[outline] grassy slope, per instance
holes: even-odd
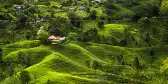
[[[117,24],[109,24],[105,25],[105,27],[103,30],[99,31],[99,35],[102,36],[108,37],[112,35],[109,34],[113,32],[114,34],[115,32],[120,34],[120,36],[123,36],[124,30],[126,26],[127,28],[127,25]]]
[[[113,82],[119,83],[126,82],[130,83],[147,82],[153,81],[150,76],[155,76],[154,71],[155,73],[155,71],[159,73],[159,67],[158,67],[161,63],[166,57],[161,55],[167,55],[168,53],[161,52],[162,48],[158,47],[153,47],[153,48],[156,52],[156,56],[161,56],[155,60],[152,67],[156,67],[155,70],[151,70],[147,68],[145,68],[140,72],[140,76],[147,79],[147,81],[136,79],[136,70],[132,68],[132,65],[135,57],[138,57],[142,66],[148,64],[148,50],[150,49],[142,48],[131,48],[127,48],[121,47],[102,44],[90,43],[81,43],[77,44],[71,43],[65,43],[67,44],[56,45],[38,46],[40,47],[35,46],[31,46],[31,47],[25,49],[25,48],[17,50],[13,50],[13,51],[8,53],[4,58],[5,61],[11,62],[11,61],[17,65],[19,63],[17,59],[18,59],[18,53],[22,52],[25,53],[29,53],[32,58],[33,65],[30,67],[24,68],[29,71],[31,76],[31,83],[35,82],[38,84],[46,84],[48,80],[50,80],[52,84],[59,83],[64,84],[68,83],[75,84],[81,83],[88,84],[92,84],[104,82],[105,83],[115,83]],[[92,67],[93,60],[97,60],[98,61],[103,65],[103,69],[94,70],[90,67]],[[120,55],[121,52],[124,56],[125,63],[129,65],[121,65],[117,62],[116,57]],[[26,42],[24,42],[20,45],[18,44],[19,47],[23,46]],[[8,47],[11,46],[18,45],[16,44],[18,43],[14,44],[7,45]],[[26,43],[28,46],[31,42],[30,43]],[[133,73],[127,73],[131,71]],[[167,49],[167,47],[164,48]]]

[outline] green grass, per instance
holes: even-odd
[[[37,47],[35,48],[23,49],[12,52],[3,58],[5,59],[3,60],[14,63],[18,63],[18,57],[19,59],[18,54],[20,53],[24,53],[26,55],[31,56],[32,60],[32,64],[35,64],[39,62],[47,55],[51,53],[52,52],[47,49],[49,48],[41,47]]]
[[[6,45],[5,48],[28,48],[35,47],[40,45],[40,41],[38,40],[28,40],[26,41],[18,42]]]
[[[104,29],[99,31],[98,34],[100,37],[103,36],[106,38],[112,36],[110,35],[115,35],[117,37],[122,37],[125,29],[128,25],[116,24],[106,24],[104,27]]]
[[[127,82],[130,83],[149,83],[149,82],[153,83],[155,78],[156,80],[157,78],[156,74],[161,74],[160,67],[159,67],[163,60],[165,60],[166,56],[161,56],[164,55],[162,54],[167,55],[168,53],[164,53],[163,48],[159,47],[161,46],[152,47],[150,47],[156,51],[156,56],[160,56],[159,58],[153,59],[155,60],[152,67],[149,66],[148,59],[149,49],[147,48],[128,48],[116,46],[101,44],[93,43],[89,42],[91,43],[82,43],[74,44],[76,43],[54,44],[48,45],[46,46],[42,45],[38,47],[34,46],[35,47],[29,45],[25,50],[25,48],[17,50],[12,51],[4,57],[4,61],[9,62],[11,62],[15,64],[15,69],[17,69],[19,64],[18,55],[21,52],[28,54],[32,57],[32,66],[25,68],[21,68],[28,70],[30,74],[31,78],[31,83],[42,84],[46,84],[49,79],[51,83],[52,84],[58,83],[63,84],[67,84],[65,83],[73,84],[77,84],[81,83],[86,84],[93,84],[106,83],[104,84],[119,83]],[[138,57],[140,61],[140,65],[145,67],[141,70],[139,72],[139,77],[141,77],[142,78],[137,78],[137,70],[133,68],[133,62],[136,56],[137,57]],[[95,70],[92,68],[92,64],[94,60],[95,60],[102,64],[102,68]],[[116,59],[122,52],[126,65],[122,65],[118,63],[117,59]],[[167,62],[163,62],[164,66],[161,70],[165,71],[167,68]],[[23,42],[19,42],[19,43],[23,43],[17,47],[22,47],[25,42],[24,40]],[[164,82],[162,81],[161,81],[164,77],[162,75],[162,79],[160,79],[160,82]],[[164,49],[167,49],[167,46],[165,46]],[[35,41],[29,42],[30,44]],[[18,45],[18,42],[14,44]]]
[[[25,40],[27,41],[18,42],[10,44],[3,46],[3,55],[4,57],[9,54],[9,53],[17,50],[30,48],[37,47],[41,45],[39,40]]]
[[[93,28],[98,28],[97,23],[99,22],[95,21],[81,21],[81,25],[84,30],[82,31],[85,32],[90,29]]]

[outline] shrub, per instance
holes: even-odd
[[[9,67],[7,73],[8,71],[7,75],[8,73],[8,76],[12,76],[14,72],[14,64],[11,64]]]
[[[39,39],[42,44],[49,44],[50,42],[48,40],[48,35],[49,37],[47,30],[48,26],[44,26],[46,27],[43,26],[41,27],[40,28],[40,29],[37,34],[37,36],[38,34],[37,39]]]
[[[26,39],[29,40],[31,36],[30,32],[29,31],[26,35]]]
[[[156,55],[155,54],[155,53],[154,49],[150,49],[149,51],[149,55],[152,56]]]
[[[92,28],[83,33],[83,41],[86,41],[84,42],[89,41],[96,41],[97,39],[98,30],[96,28]]]
[[[20,72],[20,79],[22,83],[23,84],[28,84],[31,79],[28,71],[26,70],[24,70]]]
[[[94,70],[101,69],[102,68],[102,64],[97,61],[94,60],[92,66],[92,67]]]
[[[134,66],[134,68],[139,69],[140,67],[140,65],[138,57],[137,56],[134,60],[134,64],[133,62]]]
[[[132,21],[132,22],[137,23],[135,22],[139,22],[138,21],[141,17],[137,15],[134,15],[131,17]]]
[[[89,15],[89,19],[90,18],[94,20],[98,17],[96,16],[97,14],[96,10],[92,10]]]
[[[117,56],[117,59],[118,63],[124,65],[125,64],[123,56],[123,54],[119,54],[121,55]]]
[[[70,13],[69,16],[70,21],[71,19],[70,23],[74,26],[79,28],[81,24],[80,19],[81,21],[81,17],[78,16],[78,15],[74,13]]]
[[[69,33],[68,38],[68,40],[72,41],[71,40],[76,42],[78,39],[78,34],[76,33]]]
[[[0,48],[0,64],[2,62],[2,58],[3,52],[2,48]]]
[[[104,28],[104,22],[103,21],[99,21],[98,24],[99,29],[100,28]]]
[[[51,84],[51,82],[48,78],[47,84]]]
[[[89,69],[91,65],[91,61],[90,60],[86,60],[86,65]]]
[[[3,43],[5,44],[3,45],[10,44],[10,41],[7,41]]]
[[[32,60],[32,59],[30,55],[28,54],[22,53],[24,52],[19,52],[18,56],[18,60],[20,63],[21,64],[26,65],[28,67],[32,65],[32,62],[31,64]]]
[[[149,52],[149,60],[150,64],[152,64],[154,60],[155,52],[153,49],[150,49]]]
[[[69,25],[70,27],[69,23],[69,19],[68,19],[65,17],[60,16],[56,16],[56,18],[51,18],[49,22],[49,24],[47,24],[47,25],[46,28],[47,26],[46,30],[48,30],[48,34],[51,35],[58,35],[63,36],[67,34],[67,32],[71,31],[70,30]]]
[[[126,39],[124,37],[119,43],[120,46],[126,47],[127,45],[128,44]]]

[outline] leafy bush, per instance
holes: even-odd
[[[70,23],[76,27],[78,27],[79,28],[81,24],[80,20],[83,18],[79,17],[76,13],[70,13],[69,16],[70,21],[71,19]]]
[[[18,55],[18,59],[21,65],[22,64],[23,64],[27,66],[27,67],[31,66],[32,62],[31,64],[32,59],[30,55],[27,53],[26,54],[22,52],[19,52]]]
[[[31,78],[28,71],[26,70],[24,70],[20,72],[20,79],[22,82],[22,84],[29,84],[29,82],[31,79]]]
[[[0,64],[2,60],[3,51],[1,47],[0,49]]]
[[[77,41],[79,37],[77,33],[69,33],[68,38],[68,40],[72,41],[71,40],[76,42]]]
[[[94,70],[101,69],[102,68],[102,64],[99,62],[94,60],[92,66],[92,67]]]
[[[98,30],[96,28],[92,28],[88,30],[83,33],[83,41],[96,41],[97,39]]]
[[[137,56],[134,60],[133,66],[134,64],[135,69],[139,69],[140,67],[140,65],[138,57]]]
[[[67,35],[67,34],[70,30],[69,25],[70,27],[69,23],[69,19],[65,17],[61,16],[56,16],[56,18],[51,18],[51,20],[49,22],[48,27],[48,31],[49,35],[56,35],[63,36]]]
[[[118,63],[124,65],[125,64],[123,56],[123,54],[119,54],[121,55],[117,56],[117,59]]]
[[[104,28],[104,22],[103,21],[99,21],[98,24],[99,29],[100,28]]]
[[[94,21],[97,17],[97,13],[96,10],[92,10],[90,13],[89,18],[93,19]]]
[[[40,29],[37,34],[38,35],[37,38],[38,39],[40,40],[42,44],[49,44],[48,37],[49,36],[47,31],[48,27],[49,26],[43,26],[41,27],[40,28]]]
[[[91,61],[90,60],[86,60],[86,65],[89,69],[91,66]]]

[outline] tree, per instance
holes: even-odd
[[[123,44],[124,44],[126,45],[122,45],[125,47],[130,45],[130,47],[132,43],[133,44],[132,42],[136,41],[135,40],[134,36],[131,34],[131,29],[132,28],[128,27],[124,29],[124,33]]]
[[[168,25],[167,21],[168,21],[166,18],[165,20],[164,27],[162,31],[161,43],[165,45],[167,45],[168,43],[168,29],[167,25]]]
[[[140,65],[138,57],[137,56],[134,60],[134,64],[133,62],[135,69],[139,69],[140,67]]]
[[[151,32],[149,31],[153,29],[149,29],[152,28],[151,25],[152,24],[151,20],[146,17],[141,19],[140,20],[138,24],[139,25],[140,37],[140,41],[139,39],[140,43],[139,41],[140,45],[140,48],[142,46],[143,38],[143,37],[146,31],[147,32]]]
[[[70,13],[69,15],[70,23],[74,26],[80,28],[81,24],[81,20],[80,22],[81,18],[75,13]]]
[[[103,21],[99,21],[98,24],[99,29],[100,28],[104,28],[104,22]]]
[[[90,68],[91,61],[90,60],[86,60],[85,62],[87,67]]]
[[[0,50],[0,64],[2,61],[3,51],[1,47]]]
[[[29,40],[31,36],[30,32],[27,32],[26,37],[27,40]]]
[[[48,29],[49,33],[48,31],[49,35],[57,35],[55,34],[62,36],[63,36],[67,35],[67,31],[68,33],[70,29],[69,27],[70,25],[69,24],[69,20],[67,18],[59,16],[55,17],[57,18],[51,18],[51,16],[48,24]]]
[[[101,63],[99,63],[99,62],[94,60],[92,66],[92,68],[95,70],[103,68],[102,67]]]
[[[96,20],[97,16],[96,17],[97,13],[96,10],[92,10],[90,13],[89,18],[93,19],[91,20]]]
[[[122,46],[126,47],[127,43],[128,44],[126,39],[124,37],[119,43],[120,46]]]
[[[96,28],[92,28],[84,32],[83,33],[82,37],[83,35],[83,39],[80,40],[87,42],[85,41],[96,41],[97,39],[98,30]]]
[[[37,35],[37,39],[39,39],[42,44],[49,44],[50,42],[48,40],[49,33],[47,32],[48,28],[48,25],[43,25],[45,26],[41,26],[37,33],[38,37]],[[50,31],[50,33],[51,33],[51,32]]]
[[[18,61],[19,59],[20,64],[26,65],[26,67],[28,67],[32,65],[32,60],[31,56],[27,53],[19,52],[18,57]]]
[[[150,35],[148,31],[145,35],[145,40],[144,40],[147,44],[147,48],[149,46],[150,40]]]
[[[11,64],[8,69],[8,76],[12,76],[14,72],[14,64]]]
[[[152,66],[153,60],[154,62],[155,51],[152,49],[150,49],[149,52],[149,61]]]
[[[18,19],[16,27],[21,28],[25,27],[26,25],[26,21],[27,23],[28,17],[24,14],[21,15],[17,17],[20,19]]]
[[[117,60],[120,64],[124,65],[125,64],[123,56],[123,54],[119,54],[121,55],[117,56]]]
[[[77,33],[71,32],[70,34],[69,32],[68,39],[69,40],[72,41],[70,40],[77,42],[79,37]]]
[[[131,18],[133,23],[139,22],[138,21],[141,17],[137,15],[133,15]]]
[[[47,84],[51,84],[51,82],[48,78]]]
[[[20,72],[20,79],[22,83],[23,84],[28,84],[31,79],[31,78],[28,71],[26,70],[24,70]]]

